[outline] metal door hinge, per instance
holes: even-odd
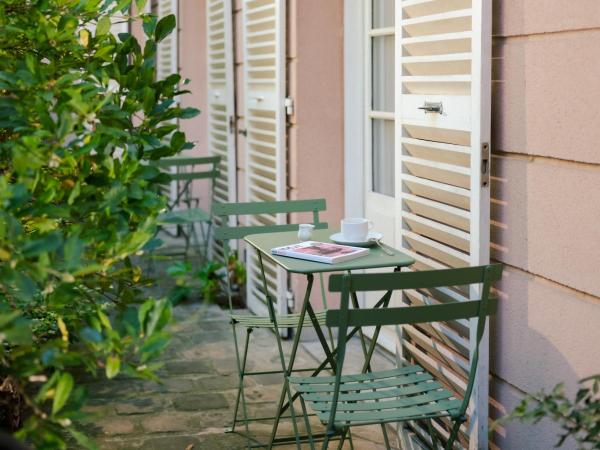
[[[290,116],[293,115],[294,111],[294,102],[292,98],[291,97],[287,97],[284,101],[284,105],[286,109],[286,114]]]
[[[235,123],[234,118],[231,114],[229,117],[229,132],[230,134],[234,134],[235,130]]]
[[[481,187],[488,187],[490,180],[490,148],[489,143],[483,143],[481,149]]]

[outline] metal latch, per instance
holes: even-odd
[[[443,106],[442,102],[429,102],[425,101],[423,106],[419,107],[418,109],[424,110],[425,114],[430,113],[434,113],[443,114]]]
[[[490,147],[488,143],[483,143],[481,149],[481,186],[486,188],[489,184],[490,180]]]
[[[286,114],[289,115],[293,115],[294,111],[294,102],[292,98],[291,97],[287,97],[284,101],[284,105],[286,109]]]

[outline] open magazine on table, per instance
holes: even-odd
[[[271,253],[275,255],[290,257],[331,264],[337,263],[354,259],[365,255],[369,253],[369,249],[336,244],[311,241],[278,247],[271,249]]]

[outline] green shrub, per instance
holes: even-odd
[[[526,397],[505,420],[517,420],[536,423],[543,419],[548,419],[558,424],[562,430],[555,447],[560,447],[570,438],[577,442],[579,449],[600,449],[600,375],[595,375],[581,380],[575,398],[571,399],[566,396],[563,383],[559,384],[549,393],[543,391]]]
[[[179,107],[173,98],[181,93],[179,74],[155,82],[155,45],[175,28],[174,15],[158,20],[150,15],[130,17],[131,0],[112,1],[92,0],[3,0],[0,4],[0,345],[0,421],[17,431],[16,435],[41,449],[66,449],[65,435],[69,434],[82,445],[93,448],[93,444],[75,428],[86,395],[76,381],[83,371],[112,378],[121,373],[156,380],[154,358],[169,342],[165,328],[171,317],[170,302],[145,298],[141,269],[133,263],[131,256],[141,253],[156,231],[156,216],[166,204],[156,185],[169,180],[145,161],[173,155],[191,146],[172,120],[194,117],[198,110]],[[142,48],[134,37],[126,33],[115,37],[109,32],[111,21],[142,20],[147,40]],[[143,11],[145,1],[136,0],[138,11]]]

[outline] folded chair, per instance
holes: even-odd
[[[211,204],[208,212],[199,206],[200,198],[195,196],[192,191],[194,181],[205,179],[210,180],[209,199],[212,204],[214,193],[215,181],[219,175],[220,156],[210,156],[206,157],[179,157],[163,158],[152,163],[157,167],[174,171],[169,173],[171,180],[175,182],[176,186],[174,198],[170,198],[167,207],[167,211],[158,217],[158,222],[163,232],[169,234],[169,225],[177,227],[177,231],[173,237],[183,237],[185,241],[185,255],[187,255],[192,241],[196,248],[201,252],[201,256],[206,260],[212,224],[212,218],[210,212]],[[198,224],[202,238],[202,245],[197,234],[196,224]],[[185,209],[179,209],[182,204],[186,205]]]
[[[313,450],[317,447],[307,415],[307,403],[327,429],[322,441],[322,450],[326,449],[333,438],[340,439],[340,449],[351,427],[378,424],[385,430],[385,424],[419,420],[428,421],[432,441],[437,447],[437,439],[430,421],[434,418],[448,417],[453,423],[445,449],[452,449],[461,425],[467,420],[466,413],[473,388],[479,354],[479,344],[483,335],[487,316],[495,313],[498,300],[489,296],[491,283],[501,278],[502,266],[496,264],[469,268],[429,271],[380,274],[335,275],[330,277],[329,288],[330,292],[341,292],[340,310],[328,310],[326,314],[326,325],[338,328],[337,372],[334,376],[288,377],[290,383],[300,395],[300,400],[309,436],[309,444]],[[477,318],[477,345],[472,355],[467,387],[463,398],[458,398],[432,375],[419,365],[409,365],[390,370],[349,375],[341,375],[346,351],[347,327],[397,325],[450,321]],[[349,309],[349,299],[352,293],[370,291],[437,288],[468,285],[481,284],[481,299],[467,301],[382,309]],[[386,448],[390,448],[386,438]]]
[[[275,417],[248,418],[244,390],[244,379],[249,376],[273,373],[285,373],[286,366],[279,329],[298,327],[299,314],[291,314],[283,316],[278,316],[275,311],[273,300],[265,291],[265,298],[268,310],[268,316],[234,314],[229,277],[227,277],[227,288],[231,320],[239,379],[238,389],[232,425],[228,432],[234,432],[237,425],[243,423],[247,435],[249,431],[247,423],[260,420],[275,419]],[[267,225],[251,226],[229,226],[230,218],[249,215],[253,216],[298,213],[306,212],[312,214],[312,223],[316,229],[327,228],[327,224],[319,221],[319,212],[326,210],[326,203],[324,199],[308,200],[237,203],[214,203],[213,208],[213,217],[219,217],[222,225],[214,229],[214,238],[223,242],[224,258],[228,260],[231,252],[229,241],[242,239],[246,236],[253,234],[269,233],[298,230],[298,224]],[[249,372],[246,369],[249,351],[250,336],[254,328],[263,328],[272,330],[276,339],[282,370]],[[237,326],[243,327],[246,331],[245,343],[241,354],[236,331]],[[320,324],[325,325],[325,312],[316,313]],[[303,326],[312,326],[311,322],[307,315]],[[242,407],[243,419],[238,418],[240,403]],[[314,370],[316,369],[295,369],[294,372]],[[322,294],[324,303],[324,294],[323,281],[321,277]],[[262,265],[262,257],[259,253],[259,261]]]

